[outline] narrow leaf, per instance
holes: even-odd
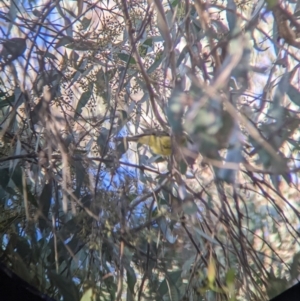
[[[82,109],[85,107],[89,100],[92,94],[92,87],[89,87],[89,88],[86,92],[82,93],[82,94],[79,100],[76,108],[76,112],[77,114],[81,114],[82,113]]]
[[[237,7],[235,1],[233,0],[228,0],[227,3],[227,5],[226,16],[230,32],[231,30],[231,33],[234,29],[236,24],[236,11]]]

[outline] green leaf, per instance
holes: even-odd
[[[13,256],[11,256],[12,266],[13,270],[16,274],[27,282],[31,284],[31,280],[32,280],[29,269],[22,259],[18,253],[13,253]]]
[[[66,46],[66,45],[71,43],[72,41],[73,43],[73,39],[71,37],[65,36],[63,38],[59,39],[59,40],[56,45],[55,48],[58,48],[62,46]]]
[[[57,57],[53,54],[48,51],[43,51],[39,50],[35,52],[36,54],[46,58],[51,58],[49,59],[57,60]]]
[[[134,296],[130,291],[129,288],[127,288],[126,301],[135,301]]]
[[[75,285],[72,280],[49,270],[48,272],[48,276],[50,280],[59,290],[63,297],[63,301],[75,301],[79,300],[79,293],[76,286]]]
[[[235,2],[233,1],[235,0],[227,0],[227,5],[226,16],[230,32],[231,30],[231,33],[234,29],[236,24],[237,15],[236,17],[236,11],[237,7]]]
[[[178,68],[182,62],[184,58],[185,58],[187,53],[188,53],[188,50],[189,48],[187,44],[186,47],[185,45],[181,52],[176,63],[176,67]]]
[[[166,13],[162,12],[156,7],[157,15],[157,26],[162,37],[164,41],[168,40],[169,31],[169,27],[167,23]]]
[[[108,141],[109,130],[106,128],[102,127],[100,131],[100,133],[97,139],[97,144],[99,147],[102,152],[107,145]]]
[[[230,285],[234,284],[235,280],[235,271],[233,269],[229,269],[227,272],[225,277],[227,286],[232,286]]]
[[[89,26],[91,22],[92,18],[88,19],[89,18],[84,17],[81,22],[83,29],[84,30],[86,30]]]
[[[186,174],[188,166],[186,162],[183,160],[180,161],[179,169],[181,174],[184,175]]]
[[[183,131],[182,122],[182,118],[183,116],[186,103],[186,97],[187,97],[186,93],[182,91],[181,82],[182,81],[177,81],[175,87],[172,92],[168,102],[167,113],[169,123],[171,126],[174,133],[178,134],[182,132]]]
[[[49,212],[52,196],[52,181],[48,182],[50,183],[45,184],[39,199],[39,205],[40,209],[43,214],[43,215],[47,217]]]
[[[287,90],[287,94],[292,102],[300,107],[300,91],[294,87],[294,86],[290,84]]]
[[[196,214],[198,210],[198,207],[194,201],[185,201],[187,202],[183,202],[182,209],[184,213],[189,215]]]
[[[117,111],[118,115],[117,113],[118,119],[118,127],[122,128],[126,123],[128,119],[128,115],[126,111],[124,110],[119,110]]]
[[[109,81],[110,81],[115,75],[117,71],[117,68],[113,68],[109,70],[108,70],[105,75],[108,82]]]
[[[61,77],[61,75],[55,70],[48,70],[50,71],[45,71],[38,75],[38,76],[34,84],[34,87],[39,95],[41,93],[43,92],[43,87],[50,84],[54,86],[56,86],[58,83]]]
[[[45,184],[41,194],[39,198],[39,208],[41,212],[44,215],[39,218],[39,226],[41,230],[43,230],[47,227],[47,223],[45,219],[47,219],[50,207],[52,196],[52,181],[48,182],[50,183]]]
[[[171,3],[172,7],[174,8],[179,4],[179,0],[173,0]]]
[[[137,279],[136,275],[132,267],[128,266],[126,266],[127,274],[127,284],[129,289],[132,294],[134,294],[134,287],[136,283]]]
[[[149,48],[143,45],[139,45],[138,50],[139,53],[141,57],[145,57],[147,54],[147,50],[148,52],[147,48]]]
[[[9,181],[9,169],[7,168],[3,169],[0,169],[0,184],[3,188],[7,188],[6,187]]]
[[[63,239],[65,239],[69,238],[71,234],[76,234],[80,231],[82,230],[82,216],[83,215],[79,214],[69,220],[65,223],[61,230],[61,234],[63,237]],[[90,202],[88,205],[88,200],[86,199],[87,195],[86,197],[82,199],[82,204],[88,208],[89,208],[90,204]]]
[[[83,9],[83,2],[85,1],[81,0],[77,0],[77,5],[78,9],[77,16],[81,16]]]
[[[31,249],[29,244],[27,240],[23,237],[18,236],[16,246],[15,245],[16,250],[24,262],[28,261],[31,255]]]
[[[93,288],[89,288],[89,289],[85,291],[81,299],[79,300],[82,301],[97,301],[98,299],[96,295],[93,291]]]
[[[5,107],[8,106],[13,105],[15,97],[14,95],[10,95],[12,96],[7,96],[5,99],[1,100],[0,101],[0,109]]]
[[[166,279],[164,279],[160,284],[159,288],[158,288],[157,292],[162,298],[167,292],[168,294],[168,285]]]
[[[215,263],[213,259],[211,259],[208,265],[207,273],[207,277],[209,282],[210,287],[211,285],[212,287],[215,281],[216,275],[216,268]]]
[[[100,91],[104,91],[102,90],[106,89],[106,82],[107,82],[105,74],[103,70],[101,69],[97,72],[96,77],[96,85],[99,90]]]
[[[151,38],[149,38],[145,40],[143,44],[144,45],[151,47],[153,47],[153,39]]]
[[[168,273],[167,274],[168,282],[169,280],[170,284],[175,285],[177,284],[178,280],[180,280],[181,276],[181,270],[177,270],[179,271],[176,271]]]
[[[269,273],[268,277],[267,286],[267,291],[269,298],[272,298],[278,295],[288,288],[288,282],[285,278],[283,279],[280,278],[275,276],[273,273]]]
[[[87,91],[83,93],[82,94],[78,102],[76,109],[76,113],[80,115],[82,112],[82,110],[86,105],[91,97],[93,88],[92,90],[93,85],[91,85]],[[77,116],[78,118],[78,115]]]
[[[20,166],[17,166],[14,171],[11,177],[11,178],[21,193],[22,193],[23,189],[22,178],[22,170]]]
[[[80,41],[75,41],[77,42],[72,41],[74,42],[69,43],[65,46],[66,48],[81,51],[88,51],[97,48],[97,44],[95,43]]]
[[[36,9],[32,10],[33,15],[37,17],[43,16],[42,15],[41,11],[40,11]]]
[[[290,267],[290,273],[292,280],[297,279],[299,274],[300,257],[300,252],[296,253],[293,257],[293,260]]]
[[[242,149],[242,147],[238,145],[236,146],[231,148],[227,150],[226,159],[225,158],[225,163],[232,164],[230,163],[234,163],[238,166],[243,160]],[[236,169],[224,168],[220,168],[217,174],[218,179],[224,180],[228,183],[233,183],[235,182],[235,178],[237,171]]]
[[[78,198],[80,196],[80,192],[82,185],[83,184],[86,172],[85,172],[86,170],[81,161],[75,161],[74,163],[75,167],[76,181],[76,187],[75,194]]]
[[[134,58],[132,56],[125,53],[118,53],[117,56],[123,61],[127,63],[129,61],[130,64],[136,64],[136,62]]]
[[[121,156],[128,150],[128,141],[126,139],[122,139],[124,140],[119,141],[117,145],[116,150],[120,157]]]
[[[82,60],[79,59],[79,54],[75,51],[73,51],[71,56],[70,59],[70,64],[77,70],[81,69],[80,68],[80,67]],[[80,71],[79,72],[80,74]]]
[[[6,40],[2,43],[2,49],[0,53],[0,56],[5,59],[10,59],[8,60],[12,61],[16,59],[22,55],[25,52],[26,48],[26,39],[20,38],[14,38]]]
[[[160,65],[162,63],[163,57],[162,55],[160,56],[159,57],[155,59],[154,63],[148,68],[147,73],[150,74],[156,70]]]
[[[177,236],[175,237],[172,233],[166,219],[165,218],[161,218],[158,222],[160,229],[162,232],[165,238],[169,243],[173,244],[177,240]]]
[[[7,95],[6,91],[5,93],[0,87],[0,98],[6,97]]]
[[[77,17],[74,12],[70,10],[65,7],[64,6],[64,10],[68,13],[71,15],[69,16],[73,16],[71,17],[76,18]],[[67,18],[66,15],[64,15],[65,19]]]
[[[268,10],[269,8],[270,10],[278,4],[278,0],[266,0]]]
[[[107,288],[107,290],[110,296],[110,300],[115,300],[117,289],[117,287],[112,278],[113,277],[109,277],[105,279],[104,282]]]

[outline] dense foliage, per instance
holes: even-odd
[[[58,300],[72,301],[101,300],[264,300],[278,294],[299,280],[299,124],[300,1],[247,1],[157,0],[75,1],[14,0],[0,2],[0,109],[0,238],[0,258],[23,279]],[[119,138],[149,132],[154,133],[165,132],[171,135],[172,155],[165,157],[154,154],[148,146]]]

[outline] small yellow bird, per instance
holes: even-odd
[[[139,143],[144,144],[150,146],[151,149],[153,153],[160,155],[166,156],[170,156],[172,152],[172,149],[171,138],[169,135],[165,134],[166,135],[162,135],[150,134],[152,135],[147,135],[139,137],[138,140]]]
[[[119,137],[115,138],[118,140],[122,140],[128,142],[137,142],[146,145],[148,145],[154,154],[162,155],[163,156],[167,156],[171,155],[172,151],[172,146],[171,139],[170,135],[165,132],[154,132],[150,133],[146,133],[138,135],[131,137]]]
[[[118,137],[117,140],[122,140],[128,142],[137,142],[146,145],[148,145],[153,153],[159,155],[166,156],[170,156],[172,153],[172,140],[169,134],[163,131],[157,131],[155,132],[145,133],[131,137]],[[189,138],[185,135],[183,134],[179,139],[179,143],[180,145],[184,145]]]

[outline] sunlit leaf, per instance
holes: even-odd
[[[212,286],[214,284],[216,276],[216,269],[214,260],[211,257],[209,264],[208,263],[207,276],[208,280],[210,285]]]
[[[278,0],[266,0],[267,5],[268,9],[271,9],[278,4]]]
[[[7,5],[1,13],[0,116],[0,256],[6,265],[54,299],[71,301],[154,300],[160,301],[217,300],[235,301],[246,297],[263,300],[267,293],[278,294],[295,282],[299,274],[297,241],[299,224],[298,184],[299,180],[299,105],[298,54],[292,46],[298,43],[297,26],[300,1],[290,0],[268,4],[273,11],[269,11],[264,0],[259,0],[254,5],[240,1],[159,1],[123,1],[121,10],[118,2],[100,1],[95,4],[79,0],[50,2],[45,7],[33,0]],[[148,131],[167,131],[174,139],[172,157],[154,156],[146,145],[121,141],[119,137],[141,134]],[[282,36],[282,28],[289,29],[295,36],[291,41]],[[185,131],[192,141],[182,145],[180,138]],[[4,48],[11,41],[16,47]],[[274,8],[279,12],[274,21]]]
[[[229,286],[233,284],[235,280],[235,273],[233,269],[229,269],[226,274],[225,278],[226,280],[226,284]]]
[[[97,297],[93,290],[93,288],[88,288],[90,289],[86,290],[80,300],[81,301],[96,301],[97,299]]]

